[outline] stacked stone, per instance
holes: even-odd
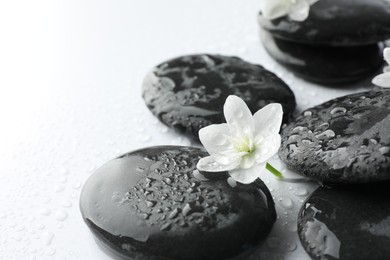
[[[388,246],[390,242],[390,134],[390,90],[364,92],[346,96],[335,99],[309,109],[304,112],[282,130],[282,143],[279,153],[281,159],[292,169],[306,177],[319,181],[323,186],[316,190],[304,204],[299,215],[298,230],[302,245],[313,259],[390,259],[390,251]]]
[[[390,39],[390,0],[320,0],[311,6],[308,18],[302,22],[294,21],[286,16],[281,18],[270,20],[265,19],[260,12],[259,18],[261,39],[265,48],[271,57],[297,75],[309,81],[322,84],[333,85],[346,84],[372,77],[381,66],[383,62],[382,52],[384,40]]]

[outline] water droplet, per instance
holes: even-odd
[[[145,201],[145,202],[147,206],[147,207],[151,208],[155,206],[156,202],[154,201]]]
[[[218,135],[215,135],[213,140],[215,144],[215,145],[220,146],[224,145],[227,141],[226,137],[221,134],[216,134]]]
[[[45,245],[47,246],[51,244],[53,240],[54,236],[55,235],[51,232],[43,232],[42,237],[43,240]]]
[[[66,188],[64,186],[58,185],[59,186],[55,186],[54,190],[57,194],[58,193],[64,190]]]
[[[166,231],[170,229],[171,227],[171,223],[167,223],[165,224],[161,227],[161,231]]]
[[[276,237],[270,237],[267,241],[268,246],[271,248],[277,248],[279,245],[279,239]]]
[[[149,135],[145,134],[146,135],[142,135],[140,138],[141,142],[147,142],[151,140],[153,138]]]
[[[65,211],[61,209],[59,210],[55,213],[55,219],[59,221],[65,221],[67,219],[68,215],[69,214]]]
[[[234,113],[237,118],[242,118],[243,116],[243,112],[240,108],[240,110],[236,110],[235,113]]]
[[[202,174],[197,170],[194,170],[193,172],[193,176],[197,179],[203,181],[207,181],[210,179],[208,179]]]
[[[293,128],[291,132],[291,134],[300,134],[302,132],[307,130],[307,128],[302,126],[298,126],[294,128]]]
[[[48,256],[52,256],[55,255],[56,251],[54,248],[52,249],[50,249],[46,251],[46,255]]]
[[[297,223],[295,222],[288,222],[284,224],[284,225],[288,231],[295,233],[297,230]]]
[[[333,108],[330,112],[330,114],[334,117],[344,115],[347,111],[347,109],[343,107],[337,107]]]
[[[390,147],[386,146],[382,146],[384,147],[381,147],[378,149],[380,153],[384,155],[385,154],[389,153],[390,151]]]
[[[62,206],[65,208],[69,208],[73,205],[72,204],[70,201],[66,201],[62,203]]]
[[[306,117],[311,117],[312,116],[312,112],[308,110],[309,111],[306,111],[302,114]]]
[[[79,189],[81,186],[81,182],[76,182],[73,186],[74,189]]]
[[[60,170],[61,174],[65,175],[69,175],[70,171],[67,169],[65,168],[63,168]]]
[[[47,209],[44,209],[40,211],[40,214],[43,216],[49,216],[51,214],[51,210]]]
[[[62,183],[66,183],[67,181],[67,177],[64,176],[60,178],[60,182]]]
[[[284,245],[284,249],[285,247],[286,251],[291,252],[295,251],[297,248],[297,244],[293,242],[285,242]]]
[[[298,188],[294,193],[295,195],[300,196],[307,196],[308,194],[308,190],[305,188]]]
[[[288,142],[291,143],[296,142],[299,137],[299,135],[294,134],[292,135],[288,138]]]
[[[335,132],[329,129],[330,130],[327,130],[323,132],[322,133],[315,136],[315,137],[320,139],[323,138],[330,138],[335,136]]]
[[[288,209],[292,209],[294,204],[293,205],[293,201],[289,198],[282,198],[279,200],[281,205],[285,208]]]
[[[171,219],[172,219],[176,218],[179,212],[179,211],[177,208],[173,210],[170,214],[168,218]]]

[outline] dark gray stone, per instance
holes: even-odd
[[[365,260],[369,259],[382,260],[390,259],[390,195],[389,182],[385,183],[370,185],[353,185],[346,187],[329,189],[323,186],[315,191],[302,207],[298,221],[298,232],[303,246],[310,256],[314,259],[322,259]]]
[[[278,38],[290,41],[312,44],[320,44],[338,46],[366,45],[376,43],[390,38],[390,0],[321,0],[311,6],[308,19],[302,22],[293,21],[286,16],[281,18],[270,21],[259,15],[259,21],[261,26]]]
[[[313,82],[332,85],[350,83],[364,79],[370,76],[373,77],[377,71],[379,74],[379,69],[383,63],[383,56],[382,47],[378,44],[374,44],[355,47],[337,47],[318,45],[309,45],[281,40],[273,37],[269,32],[261,31],[261,38],[265,48],[270,55],[274,59],[298,76]]]
[[[278,154],[282,160],[287,163],[288,167],[305,176],[327,183],[361,183],[376,182],[390,179],[390,91],[384,90],[382,91],[370,91],[341,97],[311,108],[304,112],[282,130],[282,143]]]
[[[293,93],[285,83],[272,73],[259,66],[244,61],[236,57],[229,57],[206,54],[180,57],[166,62],[156,67],[146,78],[143,85],[143,97],[146,104],[153,114],[159,118],[166,125],[198,141],[198,133],[200,129],[211,124],[224,123],[223,108],[226,98],[230,95],[237,95],[243,99],[253,113],[270,103],[281,103],[284,111],[284,122],[288,120],[295,108],[295,98]]]
[[[81,194],[80,207],[84,220],[99,242],[121,257],[131,259],[223,259],[250,254],[261,242],[269,232],[276,219],[274,203],[267,187],[259,180],[249,185],[238,184],[234,187],[227,183],[228,173],[203,174],[198,172],[194,174],[198,160],[208,154],[204,150],[190,147],[161,146],[148,148],[126,154],[105,164],[88,179]]]

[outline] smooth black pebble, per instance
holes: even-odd
[[[371,185],[353,185],[336,189],[332,188],[321,187],[315,191],[302,207],[298,220],[298,232],[303,246],[310,256],[314,259],[367,260],[365,259],[385,260],[390,259],[390,195],[389,182]]]
[[[189,147],[161,146],[142,149],[126,154],[105,164],[88,179],[81,194],[80,207],[85,222],[103,247],[126,259],[225,259],[250,254],[268,234],[276,219],[274,203],[269,191],[262,181],[258,180],[250,185],[244,185],[228,181],[228,173],[214,173],[209,176],[196,171],[196,165],[199,159],[208,155],[203,149]]]
[[[309,109],[304,112],[282,130],[282,142],[279,152],[279,156],[289,167],[298,173],[325,183],[360,183],[377,182],[390,179],[390,91],[384,90],[382,91],[370,91],[346,96],[335,99]]]
[[[253,114],[268,104],[273,103],[280,103],[284,108],[284,123],[289,119],[296,106],[294,94],[284,82],[275,75],[260,66],[246,62],[239,58],[205,54],[203,55],[184,56],[165,62],[154,69],[146,76],[143,86],[143,97],[146,104],[153,114],[159,118],[166,125],[198,141],[198,133],[201,128],[213,124],[224,123],[223,106],[228,95],[236,95],[242,98],[247,104]]]
[[[328,84],[332,85],[349,83],[361,80],[366,78],[370,75],[374,75],[379,69],[383,63],[383,58],[382,47],[378,44],[374,44],[355,47],[337,47],[318,45],[309,45],[281,40],[273,37],[269,32],[261,31],[261,37],[263,45],[272,58],[273,58],[292,72],[298,76],[310,81],[323,84]]]
[[[352,46],[373,44],[390,38],[390,0],[321,0],[311,6],[309,16],[305,21],[299,22],[291,20],[287,16],[273,20],[267,20],[260,13],[259,20],[261,27],[270,32],[275,37],[289,41],[311,44],[318,44],[338,46]]]

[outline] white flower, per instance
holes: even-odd
[[[380,87],[386,88],[390,88],[390,66],[386,66],[384,69],[384,73],[377,76],[372,80],[372,83]],[[387,63],[390,64],[390,47],[388,47],[384,49],[384,58]]]
[[[306,20],[309,14],[310,6],[320,0],[263,0],[263,5],[261,9],[262,14],[264,18],[271,20],[282,17],[288,15],[291,20],[298,21],[302,21]]]
[[[207,126],[199,131],[200,140],[210,155],[200,160],[197,165],[198,171],[215,172],[229,171],[230,176],[238,182],[246,184],[250,183],[256,180],[265,169],[267,161],[277,152],[281,144],[281,139],[279,132],[282,123],[283,111],[282,106],[277,103],[270,104],[258,111],[253,115],[243,100],[236,96],[231,96],[227,97],[224,107],[224,114],[227,123]]]

